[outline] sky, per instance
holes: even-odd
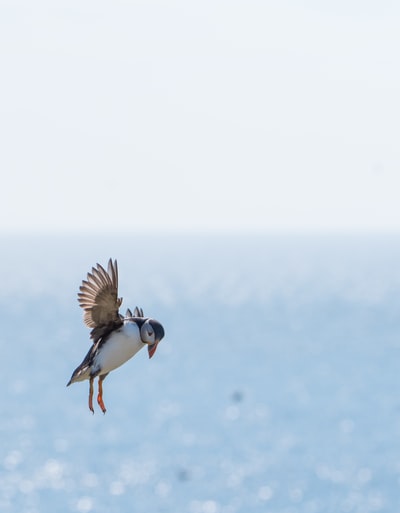
[[[70,232],[101,233],[106,231],[159,233],[196,231],[281,232],[400,231],[400,68],[398,64],[400,45],[400,3],[393,1],[340,0],[324,2],[313,0],[205,0],[201,2],[148,0],[58,0],[0,0],[0,103],[1,171],[0,233]]]

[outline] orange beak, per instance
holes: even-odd
[[[153,358],[152,357],[155,353],[157,348],[158,342],[158,341],[156,342],[148,345],[148,350],[149,358]]]

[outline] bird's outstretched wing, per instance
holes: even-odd
[[[118,298],[118,269],[116,259],[114,262],[110,259],[108,263],[108,268],[107,272],[99,263],[96,267],[93,267],[91,272],[87,274],[87,280],[83,280],[78,297],[79,304],[84,310],[84,322],[87,326],[92,328],[91,337],[96,341],[110,330],[122,324],[121,316],[119,314],[119,308],[122,302],[122,298]]]

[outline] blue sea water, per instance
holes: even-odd
[[[400,355],[400,238],[393,236],[173,236],[67,237],[57,236],[3,237],[0,276],[1,365],[0,434],[0,511],[8,513],[77,512],[265,513],[394,512],[400,511],[400,387],[398,383]],[[105,264],[110,256],[118,259],[123,307],[141,306],[146,314],[162,321],[167,334],[151,361],[145,351],[111,374],[104,383],[105,415],[97,408],[93,416],[87,408],[88,382],[64,386],[89,348],[89,339],[75,295],[82,279],[96,261]]]

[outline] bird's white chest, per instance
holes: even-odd
[[[94,367],[99,367],[102,373],[110,372],[123,364],[137,353],[141,349],[146,345],[141,341],[139,329],[136,323],[126,322],[121,329],[113,333],[100,349],[94,360]]]

